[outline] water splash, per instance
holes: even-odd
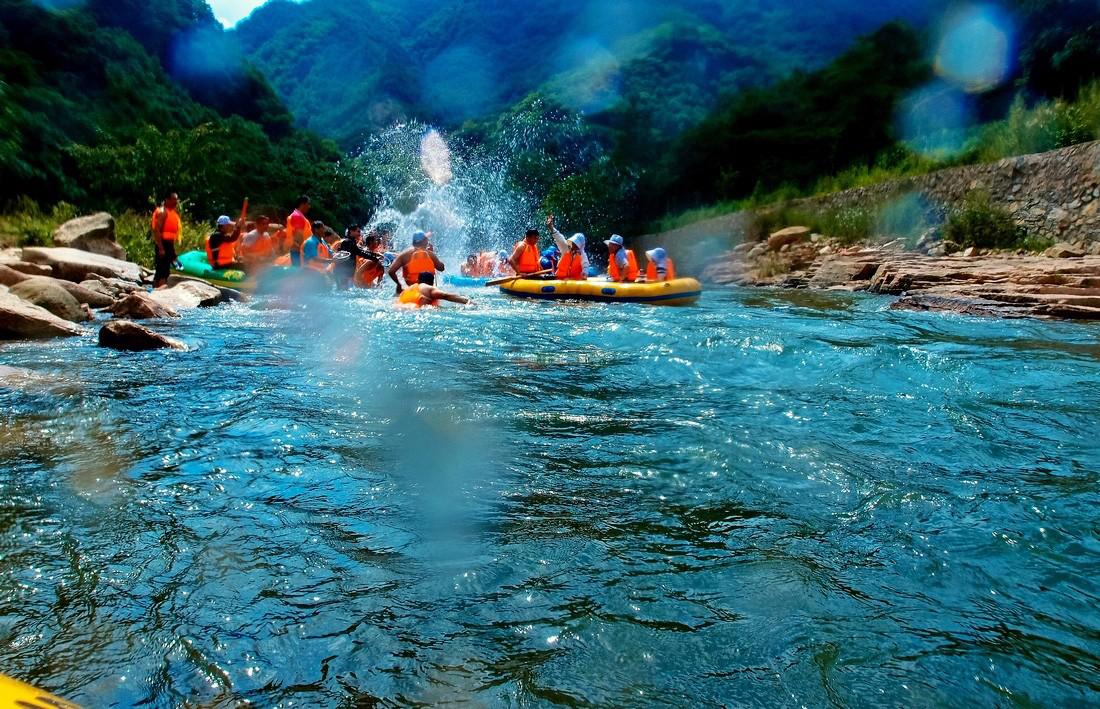
[[[542,224],[541,204],[550,187],[569,175],[584,170],[602,155],[602,149],[587,135],[579,115],[549,111],[537,102],[504,118],[491,145],[447,133],[417,121],[398,124],[368,140],[354,160],[357,169],[371,175],[377,187],[379,208],[368,226],[390,228],[398,249],[409,245],[414,231],[432,231],[436,250],[448,265],[455,268],[469,253],[507,249],[517,242],[527,228]]]

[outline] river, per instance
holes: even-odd
[[[733,289],[707,292],[699,306],[686,309],[517,302],[477,291],[478,308],[398,313],[379,295],[343,294],[285,309],[241,304],[196,312],[157,329],[188,342],[192,352],[131,355],[100,350],[92,338],[0,347],[0,363],[44,375],[0,385],[0,669],[90,706],[360,706],[468,701],[476,705],[789,706],[1067,705],[1096,703],[1100,687],[1100,330],[1075,324],[980,319],[889,311],[884,298]]]

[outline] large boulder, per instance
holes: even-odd
[[[3,262],[4,265],[11,269],[29,276],[45,276],[49,277],[53,275],[52,268],[48,266],[20,261],[12,261],[10,262]]]
[[[42,338],[80,335],[84,331],[73,323],[58,317],[43,308],[28,302],[9,292],[5,288],[0,294],[0,338]]]
[[[116,300],[112,296],[90,289],[78,284],[58,279],[51,279],[76,299],[79,303],[95,308],[104,308],[109,306]]]
[[[1057,258],[1061,259],[1068,258],[1081,258],[1085,256],[1085,251],[1065,242],[1060,242],[1047,249],[1043,254],[1049,258]]]
[[[819,265],[809,282],[809,287],[823,289],[846,285],[858,281],[870,281],[879,267],[879,263],[842,258],[832,258],[825,261]]]
[[[133,292],[114,303],[108,310],[117,317],[137,320],[144,319],[179,318],[178,313],[172,308],[151,297],[148,293],[140,292]]]
[[[73,248],[126,261],[127,255],[125,251],[117,242],[115,236],[115,221],[109,213],[98,213],[93,215],[74,219],[64,223],[54,232],[53,241],[56,246]]]
[[[51,278],[34,277],[10,287],[10,293],[19,297],[28,302],[46,309],[58,317],[71,322],[79,322],[88,320],[87,314],[77,299],[61,286],[57,280]]]
[[[110,278],[117,278],[128,281],[141,282],[142,268],[137,264],[102,255],[65,247],[54,248],[34,247],[25,247],[22,252],[23,261],[51,266],[55,277],[79,283],[87,279],[90,274],[95,274]]]
[[[140,352],[161,349],[171,349],[183,351],[187,349],[182,342],[156,333],[135,323],[125,320],[113,320],[102,327],[99,333],[99,346],[123,351]]]
[[[89,278],[79,284],[88,289],[102,293],[116,299],[137,291],[145,292],[145,287],[140,284],[115,278],[106,278],[97,274],[89,274]]]
[[[151,295],[154,299],[177,310],[182,310],[203,307],[210,307],[215,306],[223,302],[223,295],[219,289],[204,282],[196,281],[183,281],[172,287],[154,291]]]
[[[0,285],[11,286],[26,280],[32,276],[15,270],[4,264],[0,264]]]
[[[811,229],[801,226],[793,226],[773,233],[769,236],[768,243],[768,249],[772,251],[779,251],[783,246],[810,241],[811,237]]]

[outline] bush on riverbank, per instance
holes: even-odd
[[[6,214],[0,214],[0,248],[53,245],[53,234],[61,224],[82,214],[72,205],[61,202],[46,211],[29,198],[20,198],[10,205]],[[153,266],[154,247],[150,230],[150,215],[128,211],[115,215],[117,241],[126,251],[130,260],[149,268]],[[177,252],[182,253],[186,251],[204,248],[205,238],[214,227],[193,220],[185,211],[181,216],[183,223],[183,238],[177,245]]]
[[[1030,236],[1027,231],[1016,224],[1009,213],[993,204],[988,194],[977,192],[969,194],[964,205],[959,209],[949,214],[943,229],[944,239],[957,243],[964,247],[1013,250],[1040,251],[1050,246],[1050,241]]]

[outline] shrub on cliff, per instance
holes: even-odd
[[[944,239],[968,247],[1003,249],[1016,249],[1027,243],[1028,236],[1027,231],[1017,225],[1007,211],[994,205],[987,194],[975,192],[968,196],[962,207],[948,215],[943,231]]]

